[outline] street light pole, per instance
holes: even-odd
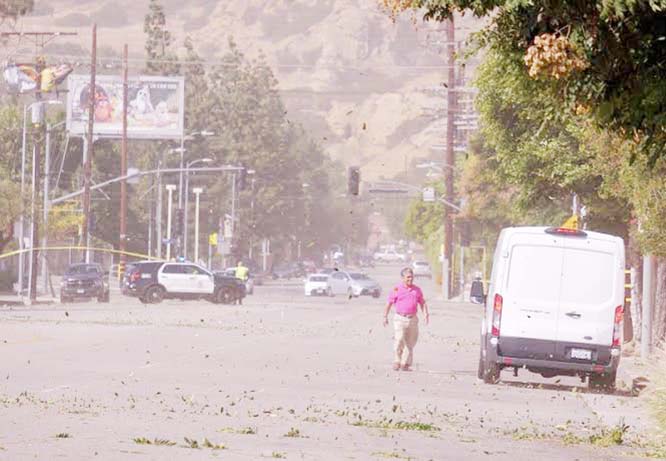
[[[158,156],[157,189],[157,199],[155,215],[156,243],[156,255],[158,259],[162,259],[162,199],[163,195],[162,182],[162,175],[160,171],[161,170],[163,153],[159,152]]]
[[[210,131],[204,130],[193,132],[187,135],[183,134],[181,137],[180,148],[172,150],[179,151],[180,155],[180,170],[179,179],[178,208],[181,209],[183,208],[183,174],[184,158],[184,154],[186,150],[184,146],[186,140],[190,140],[196,136],[209,137],[214,135],[215,133]]]
[[[199,256],[199,226],[200,204],[200,195],[203,191],[203,189],[199,187],[192,189],[196,197],[195,202],[195,229],[194,238],[195,242],[194,253],[194,262],[198,264]]]
[[[194,160],[186,164],[185,171],[185,188],[184,195],[185,193],[184,206],[184,214],[183,237],[183,254],[184,258],[187,258],[188,252],[188,232],[189,228],[188,224],[189,212],[189,168],[195,164],[200,162],[203,163],[209,163],[214,160],[210,158],[203,158]]]
[[[25,159],[26,155],[26,121],[28,108],[32,107],[32,103],[24,105],[23,120],[22,146],[21,155],[21,174],[20,189],[21,211],[19,223],[19,248],[21,252],[19,255],[18,293],[21,297],[23,293],[24,265],[24,255],[23,250],[25,245],[24,238],[24,228],[25,218],[24,201],[25,175],[26,163]]]
[[[172,194],[174,190],[176,190],[177,186],[172,184],[167,184],[166,188],[168,192],[168,199],[167,222],[167,241],[166,256],[166,260],[170,260],[171,248],[171,234],[172,236],[171,230],[172,224],[171,226],[172,218]]]
[[[184,134],[181,138],[180,149],[179,148],[180,154],[180,162],[179,166],[181,170],[179,173],[178,196],[178,209],[182,209],[183,205],[183,177],[184,155],[185,150],[184,148],[185,138]]]
[[[50,207],[49,195],[50,191],[50,165],[51,157],[50,140],[51,132],[56,128],[66,123],[63,121],[54,125],[46,124],[45,149],[45,164],[43,198],[43,227],[42,248],[47,248],[48,244],[48,222]],[[48,292],[48,270],[46,257],[46,253],[44,251],[43,254],[42,272],[44,292]]]

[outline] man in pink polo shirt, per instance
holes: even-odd
[[[384,312],[383,321],[384,326],[388,326],[388,314],[392,306],[395,306],[394,327],[395,332],[394,339],[395,358],[393,366],[394,370],[410,371],[413,360],[413,350],[418,338],[418,320],[417,313],[419,304],[425,316],[426,325],[430,322],[428,308],[420,288],[413,284],[414,275],[412,269],[404,268],[401,272],[403,281],[390,292],[388,302]],[[403,362],[403,353],[406,345],[407,351],[407,357]]]

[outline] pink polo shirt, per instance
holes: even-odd
[[[418,305],[424,303],[423,293],[419,287],[415,285],[407,286],[403,283],[402,283],[394,288],[389,295],[388,302],[394,305],[396,313],[406,315],[411,315],[416,314]]]

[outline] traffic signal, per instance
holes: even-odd
[[[175,227],[174,231],[175,236],[183,236],[184,230],[184,209],[178,209],[176,210],[175,223]]]
[[[348,195],[359,195],[360,179],[360,168],[356,166],[348,167]]]

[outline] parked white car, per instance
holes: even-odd
[[[481,346],[478,376],[487,383],[498,382],[502,368],[513,368],[515,372],[523,368],[546,377],[561,375],[576,375],[589,380],[590,387],[611,390],[615,388],[616,375],[621,353],[624,300],[624,242],[620,237],[594,232],[560,228],[532,227],[517,227],[502,230],[497,243],[481,332]]]
[[[357,297],[366,295],[376,297],[381,296],[381,288],[377,282],[365,274],[360,272],[334,271],[329,276],[329,284],[332,295],[344,295],[348,297]]]
[[[408,259],[404,253],[400,253],[393,249],[388,249],[378,252],[374,253],[374,259],[379,262],[404,262]]]
[[[329,284],[329,275],[324,273],[317,273],[308,275],[304,282],[304,292],[305,296],[332,296],[331,290]]]
[[[425,277],[432,278],[432,272],[430,264],[426,261],[419,261],[421,260],[412,262],[412,269],[415,277]]]
[[[374,279],[370,278],[367,274],[358,272],[349,272],[348,274],[351,278],[352,295],[356,297],[368,295],[377,298],[381,295],[381,287]]]

